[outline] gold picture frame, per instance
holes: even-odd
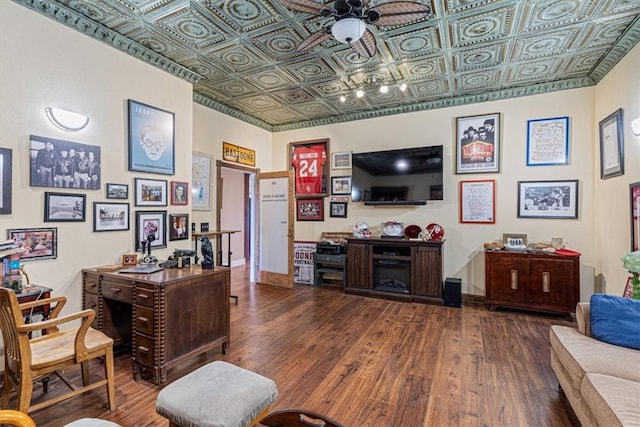
[[[521,234],[503,233],[503,244],[505,245],[509,244],[514,245],[514,244],[527,245],[527,234]],[[519,242],[517,243],[514,242]]]
[[[122,256],[122,265],[125,266],[133,266],[137,265],[137,261],[138,255],[136,254],[125,254],[123,255]]]

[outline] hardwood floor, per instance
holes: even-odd
[[[298,286],[292,290],[248,283],[244,267],[232,269],[232,293],[239,296],[239,305],[231,304],[231,346],[227,357],[216,351],[212,359],[224,360],[274,379],[280,394],[271,409],[304,408],[325,414],[349,426],[403,427],[426,426],[570,426],[578,423],[563,395],[558,392],[556,379],[550,367],[548,333],[551,324],[571,324],[561,317],[510,311],[489,312],[483,305],[466,304],[460,309],[428,305],[396,302],[344,294],[339,289]],[[118,409],[111,413],[106,409],[106,393],[100,389],[31,414],[39,427],[58,427],[81,417],[95,417],[116,422],[123,426],[166,426],[169,422],[155,413],[155,401],[158,390],[148,382],[132,380],[129,355],[116,357],[116,394]],[[53,382],[49,393],[54,393],[63,385]],[[41,394],[41,387],[35,386],[35,395]],[[97,365],[91,370],[98,373],[101,367]]]

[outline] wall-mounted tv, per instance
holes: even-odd
[[[352,201],[357,202],[362,202],[366,205],[424,205],[429,200],[443,200],[443,145],[359,153],[352,153]]]

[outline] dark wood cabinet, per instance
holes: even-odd
[[[486,303],[494,311],[498,306],[567,314],[573,313],[580,296],[579,257],[571,257],[549,254],[518,253],[499,251],[486,251],[485,255],[486,267]]]
[[[210,270],[204,270],[198,265],[181,269],[167,269],[151,274],[123,274],[115,272],[99,272],[95,269],[83,269],[83,307],[96,310],[95,326],[114,339],[116,346],[131,353],[134,374],[140,374],[158,385],[165,383],[174,374],[192,364],[202,362],[201,358],[219,345],[224,355],[229,347],[230,322],[229,304],[230,292],[230,273],[228,268],[220,267]]]
[[[347,254],[347,281],[345,287],[345,292],[350,293],[406,301],[413,301],[426,303],[443,304],[442,280],[443,270],[442,241],[426,241],[390,238],[370,239],[354,239],[348,239]]]

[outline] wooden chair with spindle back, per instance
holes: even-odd
[[[0,327],[3,334],[5,363],[2,391],[0,397],[0,407],[7,408],[12,390],[17,391],[17,409],[24,414],[49,406],[87,391],[106,385],[109,410],[115,410],[115,383],[113,349],[113,340],[101,332],[90,327],[96,313],[90,309],[59,317],[60,312],[67,299],[63,297],[55,297],[19,304],[14,291],[10,289],[0,288]],[[32,405],[31,401],[34,379],[52,374],[58,375],[71,391]],[[55,305],[50,320],[25,324],[22,311],[46,304]],[[91,384],[89,372],[89,360],[99,357],[104,357],[104,378]],[[83,387],[76,386],[58,371],[80,364]],[[81,320],[80,326],[61,330],[58,325]],[[30,334],[35,331],[44,331],[42,336],[30,338]]]

